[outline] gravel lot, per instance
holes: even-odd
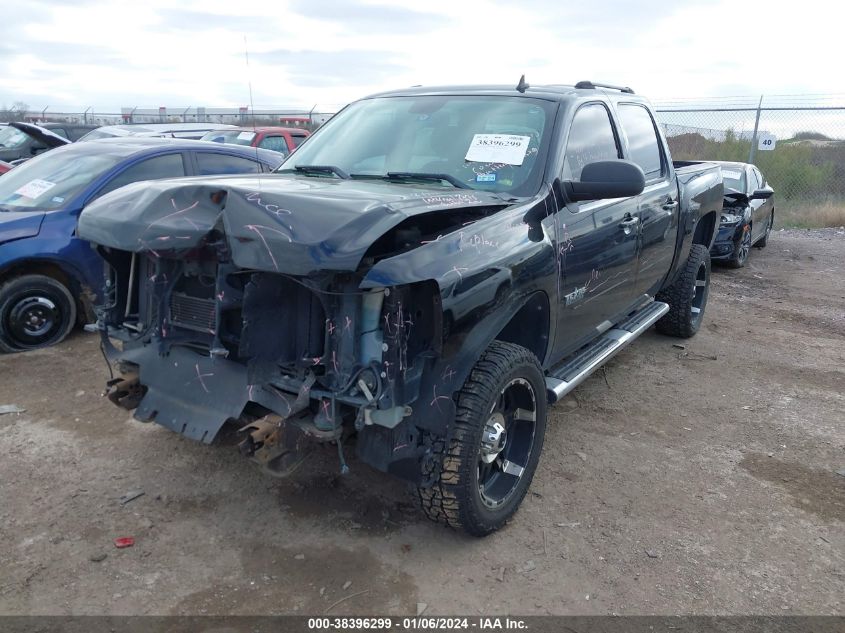
[[[845,605],[845,474],[845,427],[845,230],[781,231],[739,271],[716,268],[704,328],[684,349],[651,331],[553,409],[542,459],[530,493],[517,516],[503,531],[480,541],[429,523],[411,508],[404,485],[353,461],[351,475],[340,478],[334,453],[321,455],[284,482],[268,479],[236,452],[234,436],[210,448],[187,440],[155,425],[138,423],[100,396],[108,374],[94,335],[79,332],[57,348],[0,358],[0,404],[18,404],[26,412],[0,416],[0,614],[145,614],[412,613],[427,604],[425,614],[844,614]],[[116,550],[113,538],[133,535],[135,547]],[[139,489],[146,494],[122,506],[120,496]]]

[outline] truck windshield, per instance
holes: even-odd
[[[108,152],[98,153],[86,153],[69,151],[59,148],[29,160],[0,177],[0,208],[11,211],[41,211],[57,209],[61,207],[101,175],[125,158]]]
[[[388,180],[437,187],[465,186],[469,188],[518,195],[532,195],[539,187],[555,110],[554,102],[522,97],[488,96],[426,96],[387,97],[362,100],[351,105],[332,118],[280,167],[279,172],[295,172],[313,177],[344,177]]]

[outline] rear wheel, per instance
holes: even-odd
[[[727,262],[730,267],[735,268],[742,268],[747,262],[752,246],[751,229],[751,225],[746,224],[743,228],[743,231],[740,240],[735,246],[733,255]]]
[[[427,517],[454,527],[460,527],[472,535],[484,536],[502,527],[517,510],[529,487],[538,463],[544,439],[547,409],[544,375],[535,356],[524,347],[495,340],[476,364],[466,382],[457,395],[457,410],[453,438],[444,454],[441,472],[433,486],[417,490],[421,506]]]
[[[762,248],[766,247],[767,245],[770,234],[773,228],[774,218],[774,211],[772,211],[771,215],[770,215],[764,235],[756,242],[755,246]]]
[[[72,329],[76,321],[76,304],[69,290],[61,283],[53,278],[41,275],[25,275],[10,280],[0,287],[0,353],[16,352],[50,346],[63,340]]]
[[[655,299],[668,303],[671,309],[656,324],[657,330],[664,334],[677,337],[686,338],[693,336],[700,327],[709,294],[710,268],[710,257],[708,249],[704,245],[692,245],[689,257],[681,273],[673,284],[658,293]]]

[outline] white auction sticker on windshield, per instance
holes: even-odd
[[[742,175],[741,171],[735,171],[722,169],[721,171],[723,178],[726,178],[736,180],[740,180]]]
[[[55,186],[55,183],[40,179],[34,179],[17,189],[14,193],[27,198],[36,199],[44,193]]]
[[[466,155],[465,160],[473,162],[481,162],[500,163],[510,165],[522,165],[530,142],[530,136],[499,134],[475,134]]]
[[[255,136],[255,132],[242,132],[238,134],[237,139],[238,140],[252,141],[252,140]]]

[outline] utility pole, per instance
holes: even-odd
[[[757,148],[757,143],[759,122],[761,114],[761,109],[763,97],[761,94],[757,109],[751,145],[748,161],[750,163],[754,162],[755,153]]]

